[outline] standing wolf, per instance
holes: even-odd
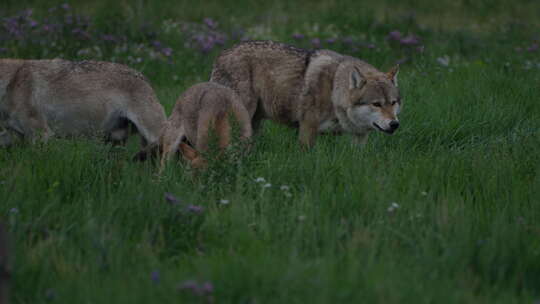
[[[33,142],[40,139],[45,141],[53,135],[66,136],[91,135],[102,135],[112,142],[124,143],[129,134],[129,125],[133,124],[143,140],[143,145],[157,141],[161,127],[166,118],[163,108],[158,101],[152,88],[142,74],[123,65],[106,62],[89,61],[73,62],[59,59],[49,60],[30,60],[0,59],[0,129],[5,129],[0,135],[0,146],[8,146],[14,142],[14,136]]]
[[[137,154],[136,159],[141,161],[161,151],[161,162],[160,171],[162,171],[168,159],[180,150],[184,158],[190,162],[193,167],[202,168],[206,166],[206,161],[200,153],[208,150],[210,130],[214,129],[219,142],[219,148],[223,150],[231,144],[231,126],[228,114],[233,114],[240,127],[240,139],[246,143],[252,135],[252,129],[249,115],[238,95],[231,89],[216,83],[207,82],[197,84],[189,88],[179,97],[171,115],[165,124],[157,143],[146,148]]]
[[[269,119],[299,128],[299,138],[301,143],[307,146],[312,146],[318,133],[323,132],[340,133],[344,131],[355,135],[361,143],[366,141],[368,133],[372,130],[379,130],[391,134],[400,126],[397,117],[401,104],[397,81],[398,66],[387,73],[381,72],[367,63],[356,58],[339,54],[328,50],[308,51],[272,41],[247,41],[222,52],[214,62],[211,80],[232,88],[239,94],[252,118],[253,129],[256,131],[262,119]]]

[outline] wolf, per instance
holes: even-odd
[[[299,128],[299,141],[306,147],[312,146],[318,133],[327,133],[340,134],[344,132],[353,134],[359,143],[365,143],[369,132],[375,129],[392,135],[400,125],[397,117],[401,107],[401,101],[397,78],[399,66],[394,67],[387,73],[381,72],[371,65],[359,59],[327,50],[309,51],[273,41],[246,41],[221,52],[215,60],[210,81],[219,83],[234,89],[239,95],[250,115],[254,132],[259,129],[260,122],[265,118],[294,127]]]
[[[0,129],[5,129],[0,135],[0,146],[11,146],[18,137],[27,142],[46,141],[52,136],[70,137],[103,135],[106,140],[116,144],[123,144],[129,135],[131,129],[141,135],[143,147],[158,140],[159,133],[166,118],[164,110],[147,80],[142,74],[124,65],[109,62],[91,61],[69,61],[60,59],[42,60],[0,59]]]
[[[250,116],[239,97],[232,89],[216,83],[208,82],[203,82],[188,88],[178,99],[169,118],[163,128],[157,145],[142,150],[137,157],[140,161],[146,159],[148,153],[155,154],[159,150],[161,154],[160,172],[164,167],[166,163],[179,149],[184,159],[190,162],[192,167],[203,169],[206,165],[206,161],[200,153],[208,150],[210,129],[214,128],[217,135],[219,148],[223,150],[231,144],[231,126],[229,118],[231,112],[239,124],[241,133],[240,140],[248,144],[252,134],[252,130]]]

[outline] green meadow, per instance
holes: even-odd
[[[0,217],[10,234],[10,303],[414,303],[539,303],[540,295],[540,2],[534,1],[472,0],[264,1],[244,0],[228,1],[73,1],[67,5],[57,1],[6,0],[0,6],[0,57],[88,59],[122,62],[146,74],[169,115],[178,95],[189,86],[209,79],[212,63],[221,50],[246,39],[272,39],[304,48],[326,48],[363,59],[384,71],[400,62],[399,83],[403,101],[399,130],[392,136],[374,131],[364,147],[355,146],[349,136],[319,136],[313,149],[305,152],[298,143],[297,131],[266,120],[249,153],[233,150],[220,160],[211,157],[208,171],[195,172],[181,161],[171,163],[160,176],[152,163],[132,163],[131,158],[138,150],[139,138],[133,137],[126,147],[113,147],[95,139],[54,139],[34,146],[20,145],[0,151]]]

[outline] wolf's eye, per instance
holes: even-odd
[[[382,106],[380,102],[376,102],[376,103],[371,104],[376,107],[381,107]]]
[[[392,106],[398,103],[398,101],[396,100],[392,101],[391,104]]]

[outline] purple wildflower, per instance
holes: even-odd
[[[33,28],[37,27],[39,23],[38,22],[34,20],[30,20],[29,22],[29,26],[32,28]]]
[[[69,15],[65,16],[65,23],[69,25],[71,25],[72,24],[74,20],[73,21],[73,17],[72,15]]]
[[[311,40],[311,43],[314,48],[320,48],[321,46],[321,40],[319,38],[315,38]]]
[[[191,205],[191,204],[186,207],[186,209],[189,213],[190,212],[197,214],[201,214],[204,210],[204,207],[196,205]]]
[[[180,284],[177,288],[180,290],[188,290],[197,295],[201,296],[208,295],[212,293],[214,289],[213,284],[210,282],[206,282],[199,284],[197,281],[193,280],[187,280]]]
[[[292,36],[292,38],[296,40],[300,40],[304,38],[304,35],[299,33],[294,33]]]
[[[425,50],[425,46],[423,45],[419,45],[421,46],[416,47],[416,51],[420,52],[418,53],[423,53]]]
[[[166,192],[165,195],[165,200],[169,203],[173,205],[178,204],[181,202],[180,199],[179,199],[172,194],[173,193]]]
[[[227,39],[228,38],[224,35],[217,35],[215,38],[215,44],[223,46],[225,43]]]
[[[153,270],[151,274],[151,278],[152,282],[156,283],[156,284],[160,282],[160,272],[157,270]]]
[[[395,64],[400,65],[408,61],[409,59],[410,58],[404,57],[400,59],[395,62]]]
[[[413,35],[408,35],[408,36],[401,39],[398,41],[403,45],[405,45],[410,46],[419,44],[420,40],[417,36]]]
[[[164,56],[169,57],[172,55],[172,50],[173,52],[172,48],[168,47],[164,48],[161,51]]]
[[[211,29],[213,29],[217,28],[217,22],[210,18],[204,18],[203,22]]]
[[[539,45],[538,43],[534,43],[526,49],[529,52],[534,52],[538,50],[539,49]]]
[[[241,29],[234,29],[231,34],[231,39],[236,40],[238,40],[242,38],[245,34],[245,30]]]
[[[155,49],[160,49],[162,47],[162,43],[160,41],[156,40],[153,40],[155,41],[151,41],[153,42],[151,43],[153,47],[157,48]]]
[[[70,10],[71,7],[70,6],[68,3],[65,3],[61,5],[61,8],[65,10]]]
[[[197,282],[193,280],[189,280],[185,281],[178,286],[178,289],[183,290],[190,290],[195,293],[198,291],[198,287],[199,287]]]
[[[389,39],[398,41],[399,40],[402,38],[402,35],[400,31],[396,30],[392,31],[388,34],[388,37]]]
[[[376,48],[375,44],[371,43],[369,43],[366,47],[369,49],[375,49]]]
[[[329,44],[332,44],[336,42],[336,38],[330,38],[325,41]]]
[[[352,37],[346,37],[342,39],[342,42],[346,45],[352,45],[354,41]]]
[[[29,18],[31,15],[32,17],[33,11],[32,9],[26,9],[28,10],[24,10],[21,15],[22,18]]]
[[[201,287],[200,285],[200,289],[205,293],[212,293],[214,289],[214,288],[212,283],[207,281],[208,282],[203,283]]]
[[[116,40],[114,35],[109,34],[105,34],[101,36],[102,40],[105,41],[114,42]]]

